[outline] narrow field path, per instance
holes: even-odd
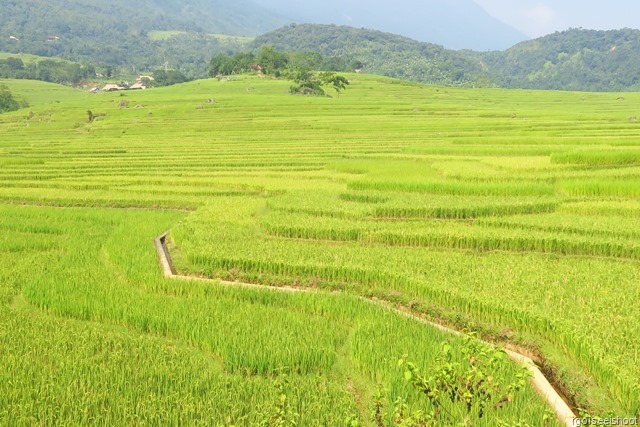
[[[553,409],[559,420],[567,427],[573,427],[577,418],[574,412],[556,390],[533,360],[529,357],[514,350],[505,349],[506,354],[516,363],[526,365],[532,375],[531,380],[536,390]],[[232,286],[267,290],[281,292],[320,293],[330,293],[322,290],[288,287],[278,287],[247,283],[226,281],[217,279],[210,279],[178,274],[172,262],[170,254],[166,245],[166,238],[168,231],[155,238],[154,242],[161,266],[165,277],[180,280],[198,280]],[[382,300],[358,296],[362,300],[391,311],[399,315],[407,317],[420,323],[454,335],[462,335],[462,332],[425,319]],[[494,345],[490,343],[485,342],[485,344]]]

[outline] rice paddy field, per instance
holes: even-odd
[[[442,361],[443,342],[449,342],[454,363],[465,361],[464,341],[359,298],[374,299],[502,345],[518,346],[533,356],[582,415],[638,417],[640,413],[640,123],[629,119],[639,114],[640,94],[590,93],[445,88],[353,74],[347,91],[331,98],[288,95],[289,82],[246,76],[225,81],[203,80],[161,89],[93,94],[41,82],[1,81],[31,106],[0,117],[0,425],[378,425],[371,414],[381,401],[384,425],[395,425],[394,402],[405,402],[409,411],[430,410],[420,393],[408,383],[397,362],[404,354],[425,372]],[[468,425],[561,425],[529,385],[508,404]],[[165,230],[177,271],[195,279],[178,281],[163,278],[152,240]],[[518,367],[504,358],[489,375],[505,386],[518,378]],[[315,289],[313,294],[227,286],[215,280]],[[451,404],[446,411],[464,424],[464,405]]]

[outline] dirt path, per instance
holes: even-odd
[[[553,409],[561,423],[568,427],[573,427],[577,417],[569,406],[556,390],[531,358],[517,351],[505,349],[506,354],[515,362],[519,364],[525,364],[528,368],[532,375],[531,380],[536,390],[548,403]],[[214,279],[201,278],[177,274],[172,262],[166,243],[167,231],[154,240],[160,263],[165,277],[182,280],[195,280],[219,283],[223,285],[268,290],[279,292],[324,293],[329,293],[321,290],[287,287],[275,287],[248,283],[232,282]],[[463,333],[440,324],[429,321],[410,312],[401,309],[385,301],[358,296],[362,300],[411,319],[423,324],[454,335],[461,335]],[[492,345],[486,341],[485,344]]]

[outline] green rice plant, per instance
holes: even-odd
[[[401,238],[404,245],[423,233],[415,222],[407,224],[349,220],[300,214],[279,217],[276,212],[261,210],[260,203],[245,203],[244,215],[239,208],[244,204],[211,206],[192,215],[188,223],[175,230],[175,238],[190,255],[187,263],[180,254],[177,259],[182,267],[201,274],[267,283],[287,283],[295,285],[340,287],[373,294],[388,289],[410,295],[422,295],[428,301],[439,301],[443,305],[470,312],[483,318],[492,318],[499,323],[513,326],[558,342],[562,347],[574,349],[583,358],[581,362],[600,378],[607,377],[606,384],[611,384],[615,374],[600,361],[611,357],[584,351],[586,343],[576,337],[576,324],[589,325],[589,315],[566,330],[549,317],[549,305],[556,306],[561,320],[566,316],[562,303],[573,300],[571,292],[588,282],[593,294],[585,303],[588,308],[597,301],[617,297],[601,286],[597,292],[596,283],[615,283],[629,292],[635,280],[628,274],[635,269],[631,263],[620,277],[610,277],[613,264],[603,259],[601,267],[593,267],[593,260],[578,263],[575,259],[559,260],[531,257],[529,265],[522,256],[508,257],[503,253],[477,258],[467,252],[458,254],[448,251],[440,253],[414,246],[383,246],[350,239],[336,246],[319,240],[315,229],[322,232],[323,226],[333,231],[355,226],[368,233],[366,238]],[[617,243],[611,239],[608,246],[596,247],[591,237],[581,240],[568,236],[560,241],[555,233],[538,233],[540,240],[531,240],[530,232],[516,233],[513,240],[504,240],[504,230],[488,233],[469,227],[469,233],[460,235],[460,225],[433,224],[432,237],[427,243],[452,247],[463,243],[464,247],[485,250],[507,249],[526,254],[530,251],[544,251],[611,254]],[[254,233],[255,212],[263,212],[257,217],[274,227],[294,227],[305,233],[304,240],[274,240],[268,237],[264,241]],[[540,294],[531,292],[529,283],[544,282],[541,292],[549,295],[544,311],[532,315],[531,308],[539,303],[526,297]],[[622,329],[633,328],[632,324],[616,323],[616,327],[601,335],[592,329],[585,333],[593,340],[602,340]],[[215,228],[195,225],[213,219],[228,221],[214,234],[209,234]],[[634,386],[617,382],[632,375],[617,376],[616,389],[631,392]],[[567,297],[558,298],[557,282],[575,283],[566,287]],[[547,265],[544,275],[527,278],[541,263]],[[575,271],[555,274],[559,267],[558,262],[566,267],[576,265]],[[461,270],[460,266],[484,259],[481,264]],[[482,299],[477,299],[482,286],[490,289]],[[517,300],[523,300],[518,310],[508,306]],[[608,278],[594,276],[594,271],[607,272]],[[498,292],[503,296],[504,303],[495,302]],[[405,228],[411,231],[405,235],[398,232]],[[208,245],[207,241],[216,241],[215,246]],[[469,288],[469,293],[455,290]],[[237,222],[243,214],[247,220]],[[625,400],[623,393],[615,399]],[[515,293],[505,292],[513,287]],[[195,239],[200,234],[205,240]],[[625,340],[625,346],[634,345]],[[236,258],[227,257],[231,252]]]
[[[615,197],[635,197],[640,196],[640,178],[632,178],[628,179],[593,179],[571,180],[565,180],[557,183],[558,191],[564,194],[575,196]]]
[[[640,216],[640,202],[636,200],[630,199],[614,200],[594,200],[579,202],[566,203],[560,206],[558,211],[564,213],[575,214],[584,216],[611,217],[621,217],[625,216],[631,218]]]
[[[496,197],[489,198],[473,197],[458,198],[457,200],[453,197],[427,197],[417,198],[413,197],[394,203],[388,203],[375,208],[373,216],[379,218],[426,218],[455,219],[459,220],[490,216],[499,216],[517,214],[535,214],[554,211],[557,206],[557,202],[551,199],[539,198],[508,198],[501,200]]]
[[[640,231],[636,226],[637,218],[614,215],[610,216],[601,215],[595,216],[576,214],[575,204],[571,204],[564,212],[539,215],[521,215],[509,217],[478,219],[474,223],[480,225],[501,228],[547,231],[558,233],[583,235],[587,237],[615,237],[636,239],[640,237]]]
[[[549,195],[553,194],[553,188],[549,185],[533,183],[518,183],[514,182],[496,183],[470,183],[462,181],[440,181],[426,182],[388,181],[358,180],[347,183],[350,190],[368,190],[387,191],[410,192],[432,194],[473,195],[514,196],[536,196]]]
[[[402,397],[409,410],[418,409],[419,399],[399,374],[394,361],[406,352],[422,365],[433,364],[442,335],[350,295],[389,300],[441,321],[532,347],[560,377],[574,401],[594,414],[638,414],[638,301],[637,182],[640,169],[634,160],[638,128],[626,121],[628,106],[609,94],[462,89],[410,85],[384,78],[353,74],[347,96],[313,99],[287,96],[288,82],[241,75],[231,81],[204,80],[150,91],[94,94],[39,82],[8,81],[11,91],[31,103],[29,109],[0,115],[0,182],[0,363],[1,367],[0,424],[107,425],[151,424],[174,425],[258,425],[280,402],[274,378],[287,371],[286,403],[300,425],[339,425],[348,417],[364,425],[378,385],[389,403]],[[278,293],[198,281],[170,281],[161,277],[151,239],[169,228],[170,250],[180,273],[272,285],[345,291],[339,295]],[[544,409],[530,391],[504,422],[544,425]],[[106,114],[87,124],[86,110]]]
[[[158,230],[181,217],[183,213],[70,208],[53,210],[41,207],[2,206],[2,216],[18,220],[40,219],[64,230],[68,238],[60,243],[63,251],[55,256],[56,262],[32,263],[32,259],[15,258],[10,270],[15,284],[0,287],[20,295],[0,304],[0,340],[7,351],[0,351],[3,383],[1,419],[20,426],[53,420],[56,425],[78,425],[88,423],[137,424],[139,417],[170,425],[209,425],[222,422],[260,424],[283,394],[300,425],[334,425],[349,417],[366,420],[366,404],[359,408],[357,399],[368,401],[373,384],[388,375],[373,360],[353,347],[353,339],[362,327],[371,328],[387,340],[399,339],[392,334],[384,334],[385,328],[406,329],[393,352],[386,342],[374,339],[375,357],[393,360],[397,350],[422,353],[444,337],[441,333],[350,296],[276,293],[266,290],[231,288],[208,283],[171,281],[161,277],[150,239]],[[535,402],[527,414],[517,411],[509,416],[534,418],[543,405]],[[273,387],[273,378],[286,371],[289,381],[281,388]],[[498,368],[510,373],[514,368],[506,362]],[[521,402],[531,402],[533,395],[530,389]],[[37,401],[28,397],[38,392]]]
[[[551,161],[558,164],[580,164],[592,166],[613,166],[636,165],[640,164],[640,150],[631,150],[627,149],[623,150],[617,149],[613,151],[610,147],[608,150],[580,151],[575,151],[560,153],[555,153],[551,155]]]

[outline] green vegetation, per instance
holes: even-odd
[[[150,31],[148,34],[149,39],[155,41],[160,41],[167,40],[172,38],[181,36],[185,36],[189,34],[187,31]],[[221,41],[231,41],[248,44],[254,40],[254,37],[235,36],[224,34],[215,34],[211,33],[206,36],[217,39]]]
[[[117,0],[99,4],[86,0],[76,0],[63,5],[39,0],[9,0],[3,4],[3,12],[0,16],[0,27],[3,35],[0,39],[0,51],[15,54],[26,53],[47,57],[58,57],[100,68],[108,66],[116,67],[116,75],[154,70],[165,63],[191,77],[205,75],[207,64],[212,55],[222,52],[239,50],[248,42],[243,36],[253,36],[286,24],[285,20],[264,8],[242,1],[232,3],[220,0],[205,1],[197,0],[182,4],[173,0],[143,0],[134,4],[123,0]],[[219,37],[210,34],[225,34],[239,37]]]
[[[627,28],[619,30],[602,31],[575,29],[555,33],[532,41],[521,43],[503,52],[488,54],[483,59],[486,63],[495,82],[503,87],[573,90],[608,91],[640,91],[640,77],[637,72],[640,61],[640,31]]]
[[[226,76],[254,72],[258,71],[264,74],[269,74],[279,78],[283,73],[295,81],[300,73],[308,73],[313,70],[336,71],[351,71],[352,67],[360,65],[357,61],[348,63],[337,57],[326,57],[314,51],[290,53],[280,51],[269,45],[262,45],[257,53],[249,52],[241,52],[234,54],[220,54],[211,59],[209,66],[209,75],[213,77],[221,75]]]
[[[448,88],[349,73],[349,90],[338,98],[288,96],[290,81],[254,76],[201,80],[149,91],[92,94],[42,82],[3,81],[15,96],[30,101],[30,108],[0,115],[0,173],[0,379],[0,423],[73,425],[153,423],[167,425],[253,425],[291,421],[303,425],[376,425],[377,413],[386,425],[400,425],[409,418],[469,414],[464,398],[425,397],[425,389],[444,391],[446,379],[488,373],[490,398],[472,403],[473,425],[557,425],[516,367],[492,350],[443,333],[359,297],[384,301],[426,318],[473,331],[488,339],[519,345],[538,357],[576,405],[594,415],[637,416],[640,386],[638,289],[640,248],[636,223],[640,217],[637,123],[627,120],[640,97],[630,93],[622,103],[615,94]],[[151,239],[170,228],[169,248],[179,272],[215,280],[169,280],[162,277]],[[215,279],[317,289],[316,293],[279,292],[217,284]],[[477,382],[453,380],[451,389],[475,392]],[[404,354],[413,364],[397,367]],[[88,123],[87,109],[97,118]]]
[[[290,87],[290,93],[294,94],[311,95],[321,96],[325,94],[324,86],[331,86],[337,94],[346,89],[350,82],[345,77],[329,71],[324,71],[315,73],[306,69],[299,68],[291,71],[291,76],[295,84]]]
[[[38,80],[63,84],[76,85],[82,81],[88,79],[92,79],[96,77],[96,69],[92,66],[86,66],[79,64],[66,61],[39,58],[39,60],[34,60],[25,64],[21,58],[9,56],[5,59],[0,59],[0,78],[13,79],[25,79]]]
[[[434,373],[423,374],[415,364],[400,358],[399,365],[405,368],[405,379],[415,386],[430,404],[429,410],[420,410],[408,415],[409,407],[401,398],[395,402],[395,421],[397,425],[404,426],[445,425],[475,425],[494,410],[500,410],[514,400],[514,396],[527,385],[526,380],[529,376],[529,372],[525,366],[511,384],[503,385],[503,379],[497,378],[488,372],[495,372],[504,358],[504,352],[490,351],[470,335],[465,338],[465,345],[461,351],[465,356],[464,363],[455,362],[452,352],[452,346],[447,343],[442,346],[441,354],[437,360],[440,364]],[[381,412],[376,412],[377,425],[385,425]],[[460,403],[459,407],[450,408],[449,402]],[[549,415],[544,419],[545,425],[549,424]],[[498,417],[497,424],[504,426],[503,422]]]
[[[22,103],[15,99],[13,95],[9,89],[6,85],[0,84],[0,113],[17,110],[24,107],[28,104]]]
[[[298,53],[303,61],[313,60],[314,54],[325,58],[318,67],[305,67],[330,71],[353,71],[357,69],[369,73],[419,82],[451,86],[520,88],[594,91],[635,91],[640,89],[640,81],[636,71],[640,63],[640,30],[596,31],[573,29],[518,44],[504,51],[486,52],[446,49],[439,45],[417,41],[397,35],[366,29],[332,25],[286,24],[291,21],[249,0],[232,2],[199,0],[186,3],[173,0],[143,0],[134,4],[121,0],[98,5],[86,0],[75,0],[64,7],[39,0],[8,0],[0,19],[4,35],[0,40],[0,51],[15,56],[29,54],[72,61],[68,63],[41,61],[35,64],[0,61],[0,78],[28,78],[74,85],[98,73],[108,78],[126,80],[161,69],[182,73],[188,80],[205,77],[211,68],[211,59],[222,62],[240,52],[259,56],[262,46],[274,46],[277,50]],[[226,62],[222,74],[243,72],[246,66],[236,67]]]
[[[268,44],[283,50],[296,52],[309,51],[318,51],[322,54],[336,56],[347,62],[356,59],[362,63],[366,72],[421,82],[463,86],[498,86],[508,88],[526,88],[594,91],[635,91],[640,89],[640,81],[636,71],[640,63],[640,31],[628,29],[609,31],[597,31],[574,29],[549,35],[538,39],[521,43],[505,51],[489,52],[457,51],[449,50],[437,45],[419,42],[403,37],[378,31],[331,25],[316,25],[307,24],[287,26],[256,38],[253,48]]]
[[[281,52],[270,46],[262,46],[257,56],[250,52],[243,52],[233,55],[221,54],[211,59],[209,73],[211,77],[218,77],[244,73],[256,73],[260,75],[265,74],[277,77],[283,76],[296,83],[290,87],[290,93],[295,94],[325,96],[324,87],[329,86],[333,88],[337,94],[346,89],[350,82],[343,76],[337,75],[331,71],[313,71],[317,70],[329,70],[338,63],[332,59],[326,59],[316,52],[308,52],[293,54]],[[343,69],[347,68],[345,63],[341,65]]]
[[[384,387],[383,400],[393,402],[400,398],[417,410],[421,395],[405,382],[396,361],[400,355],[394,345],[420,357],[420,366],[438,358],[438,343],[446,337],[440,332],[348,296],[281,294],[267,291],[232,288],[195,281],[179,282],[162,279],[149,237],[185,217],[185,212],[91,208],[51,208],[4,205],[0,209],[2,214],[0,320],[1,360],[3,385],[1,422],[19,426],[53,422],[58,425],[110,424],[135,425],[142,421],[167,425],[257,425],[261,422],[289,419],[300,425],[343,425],[345,418],[366,421],[376,384]],[[539,421],[544,410],[530,389],[517,394],[513,402],[498,413],[501,419]],[[504,360],[490,370],[503,382],[517,381],[519,372]],[[464,340],[450,339],[454,363],[465,363]],[[391,421],[394,407],[389,405],[380,416]],[[492,416],[477,425],[492,426]],[[447,410],[461,406],[449,404]]]
[[[265,45],[272,45],[281,50],[289,52],[297,52],[316,51],[327,57],[334,57],[343,64],[350,64],[351,70],[363,68],[368,73],[383,75],[416,81],[447,85],[460,85],[467,86],[479,84],[485,80],[480,63],[473,58],[470,60],[465,53],[446,49],[439,45],[419,42],[400,36],[378,31],[331,25],[293,24],[255,38],[251,46],[255,49]]]

